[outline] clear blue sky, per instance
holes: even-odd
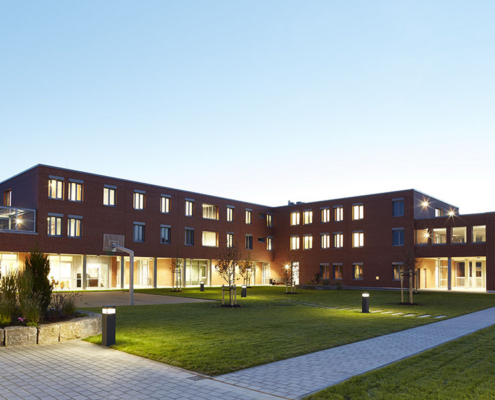
[[[271,205],[285,205],[288,200],[311,201],[410,188],[415,188],[460,207],[462,213],[495,211],[495,1],[291,1],[287,0],[161,1],[14,1],[0,0],[0,181],[38,163],[42,163]]]

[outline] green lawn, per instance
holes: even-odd
[[[378,313],[365,314],[352,310],[361,307],[361,292],[348,290],[340,291],[304,291],[296,295],[285,295],[285,288],[277,287],[248,288],[248,298],[237,300],[244,306],[239,309],[221,308],[218,303],[207,303],[121,307],[117,308],[117,340],[116,349],[210,375],[216,375],[292,357],[381,335],[436,321],[429,318],[406,318]],[[371,291],[370,296],[371,310],[381,309],[385,311],[454,316],[490,307],[495,306],[495,296],[482,294],[422,293],[414,299],[421,305],[415,306],[399,306],[400,293],[387,291]],[[212,299],[221,299],[220,288],[206,288],[203,294],[197,289],[185,289],[180,293],[173,293],[170,289],[140,290],[138,292]],[[303,302],[325,306],[349,307],[349,310],[335,310],[304,305]],[[100,335],[87,340],[95,343],[101,343]]]
[[[495,369],[495,327],[490,327],[473,334],[396,363],[389,366],[351,379],[341,384],[326,389],[306,398],[308,400],[333,399],[399,399],[403,400],[428,399],[444,400],[457,399],[495,399],[495,381],[492,376]]]

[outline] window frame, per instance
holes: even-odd
[[[234,245],[234,233],[232,232],[227,232],[226,237],[227,240],[226,245],[227,248],[232,248]]]
[[[320,209],[320,219],[321,223],[330,223],[331,221],[331,216],[330,209],[329,207],[325,207]]]
[[[300,250],[300,239],[299,235],[292,235],[290,238],[290,250],[292,251],[296,251]]]
[[[133,225],[133,242],[136,243],[144,243],[145,241],[145,223],[139,222],[134,222]]]
[[[245,248],[248,250],[252,250],[253,248],[253,235],[251,234],[246,234],[245,237]]]
[[[49,199],[58,200],[64,200],[64,184],[65,178],[61,177],[49,176],[48,185],[48,197]],[[52,196],[53,183],[51,182],[56,182],[55,187],[55,194],[56,195]]]
[[[202,218],[208,220],[219,220],[219,207],[220,206],[211,204],[203,203],[202,206]],[[213,217],[208,216],[208,213],[209,214],[213,215]],[[210,213],[210,208],[212,212]],[[206,214],[207,216],[205,216],[205,212]]]
[[[252,216],[253,210],[251,209],[246,209],[245,212],[245,224],[250,225],[252,225]]]
[[[333,272],[332,276],[334,280],[343,280],[343,264],[341,263],[334,263],[333,266]],[[336,270],[339,269],[340,271],[340,277],[336,277]]]
[[[353,221],[362,220],[364,219],[364,205],[361,203],[356,203],[358,204],[353,204],[352,209],[352,219]]]
[[[392,231],[392,246],[397,247],[404,246],[405,244],[405,237],[404,228],[393,228]],[[396,239],[400,239],[398,241],[398,243],[396,243]]]
[[[160,244],[164,244],[168,245],[171,244],[171,226],[169,225],[160,225]],[[168,241],[166,240],[165,241],[162,239],[166,239],[167,236],[167,234],[163,234],[167,232],[168,232]]]
[[[303,210],[302,221],[303,219],[303,225],[309,225],[313,223],[313,211],[311,210]]]
[[[273,227],[273,214],[270,213],[266,213],[266,226],[269,227]]]
[[[47,236],[52,237],[63,237],[63,233],[62,229],[63,223],[63,214],[60,214],[48,213],[47,218]],[[53,221],[55,221],[55,233],[53,234],[49,233],[52,231],[53,224]]]
[[[142,191],[135,190],[133,194],[133,209],[139,211],[144,211],[146,207],[146,192]]]
[[[310,234],[305,234],[304,233],[302,243],[303,241],[303,250],[312,250],[313,246],[313,236]]]
[[[298,211],[291,211],[290,214],[290,226],[295,226],[300,225],[300,212]],[[295,217],[297,218],[294,218]]]
[[[185,201],[185,216],[188,217],[194,217],[194,203],[195,203],[194,199],[190,199],[186,198]]]
[[[12,207],[12,190],[10,189],[8,189],[4,191],[4,195],[3,204],[5,207]]]
[[[233,206],[227,206],[227,213],[226,218],[227,222],[234,222],[235,214],[235,207]]]
[[[340,222],[344,221],[344,207],[342,206],[335,206],[333,207],[334,213],[333,211],[334,217],[334,222]]]
[[[160,213],[165,214],[170,214],[171,212],[171,195],[161,194],[160,199]]]
[[[187,246],[194,246],[195,242],[194,228],[188,228],[186,227],[184,231],[185,231],[185,238],[184,245]],[[188,239],[190,239],[189,243],[188,240]]]
[[[392,216],[395,217],[403,217],[405,214],[405,209],[404,198],[400,198],[396,199],[392,199]],[[399,204],[398,211],[397,209],[398,213],[396,216],[396,209],[395,205],[398,204]]]
[[[271,236],[267,236],[266,245],[266,250],[269,251],[273,251],[273,237]]]
[[[73,202],[81,203],[83,202],[84,188],[84,182],[79,180],[71,179],[69,179],[68,186],[68,201]],[[74,192],[75,189],[75,194]]]
[[[364,278],[364,270],[363,263],[354,263],[352,264],[353,268],[352,272],[353,272],[352,276],[352,280],[357,280],[362,281]],[[360,277],[356,277],[356,270],[358,267],[360,271],[359,276]]]
[[[67,232],[67,237],[72,238],[82,238],[82,228],[83,230],[82,223],[83,218],[84,217],[80,216],[69,215],[68,217]],[[79,231],[79,235],[75,234],[76,235],[72,235],[72,228],[74,228],[77,234],[77,230]],[[71,225],[75,225],[74,227]]]
[[[343,232],[333,232],[332,237],[333,235],[333,248],[338,249],[342,249],[344,246],[344,236]],[[337,247],[337,243],[341,245]]]
[[[328,233],[320,233],[320,249],[330,249],[331,247],[330,234]]]
[[[364,232],[362,231],[353,231],[352,234],[352,247],[355,248],[363,248],[364,246]],[[358,242],[356,246],[356,237],[358,238],[357,242]]]
[[[115,186],[108,185],[104,185],[103,192],[103,205],[107,207],[116,207],[117,203],[117,187]],[[113,193],[113,204],[111,204],[111,193]],[[107,204],[105,204],[105,201],[107,201]]]

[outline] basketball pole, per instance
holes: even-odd
[[[120,251],[129,254],[130,258],[130,271],[129,284],[130,302],[131,307],[134,303],[133,295],[134,287],[134,253],[133,251],[129,249],[114,243],[112,245],[112,250],[113,252]]]

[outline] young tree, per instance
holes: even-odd
[[[239,269],[239,274],[243,279],[245,285],[248,286],[250,281],[253,274],[253,272],[256,267],[256,261],[251,260],[250,255],[249,253],[248,256],[245,260],[240,261],[238,271]]]
[[[33,283],[32,291],[40,296],[40,308],[42,314],[46,313],[50,304],[53,289],[53,285],[48,278],[50,271],[50,262],[47,255],[43,254],[37,244],[31,251],[25,262],[25,269],[27,273],[31,275]]]
[[[173,277],[174,277],[173,282],[173,287],[172,291],[177,292],[181,292],[182,282],[182,267],[183,259],[178,258],[174,258],[172,261],[172,266],[171,266]]]
[[[237,242],[231,247],[226,247],[222,249],[216,261],[215,269],[227,283],[229,288],[229,304],[232,308],[236,305],[235,286],[236,281],[240,279],[236,275],[236,270],[241,264],[239,247]],[[222,305],[225,305],[223,295],[222,296]]]
[[[294,255],[288,252],[286,256],[286,261],[285,259],[283,271],[286,281],[286,293],[295,294],[295,279],[298,272],[296,268],[296,263]]]
[[[404,277],[408,277],[409,301],[410,304],[414,304],[413,299],[413,293],[417,293],[417,291],[419,272],[423,261],[417,259],[414,250],[411,249],[406,252],[404,260],[404,270],[401,274],[401,292],[402,294],[403,281]],[[403,303],[403,294],[400,299]]]

